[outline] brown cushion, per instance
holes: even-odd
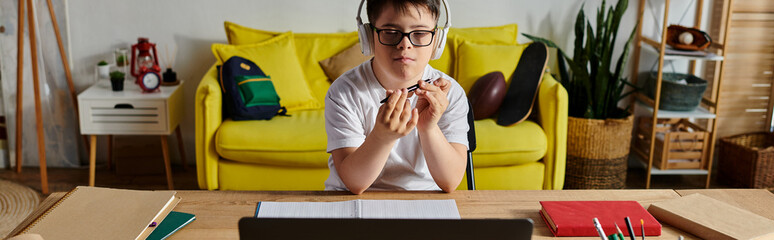
[[[370,59],[370,56],[364,56],[361,52],[359,42],[341,52],[327,59],[320,61],[321,66],[331,82],[335,80],[344,73]]]

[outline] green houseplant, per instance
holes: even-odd
[[[124,73],[120,71],[112,71],[110,73],[111,87],[113,91],[122,91],[124,83],[125,73]]]
[[[629,47],[636,31],[632,30],[621,54],[613,66],[613,53],[621,19],[628,5],[628,0],[621,0],[615,5],[606,10],[606,1],[602,0],[602,6],[598,9],[595,27],[586,17],[582,7],[577,16],[574,29],[575,35],[573,56],[571,58],[552,41],[531,35],[523,34],[533,41],[543,43],[550,47],[557,48],[559,76],[561,84],[567,89],[570,100],[569,104],[568,133],[568,153],[565,183],[565,188],[623,188],[625,183],[627,163],[633,118],[627,109],[618,108],[618,102],[637,89],[621,75],[628,59]],[[634,90],[624,93],[625,86],[631,86]]]
[[[104,79],[109,77],[109,71],[110,69],[108,64],[106,61],[102,60],[103,61],[98,62],[97,67],[98,78]]]

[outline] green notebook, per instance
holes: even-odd
[[[171,211],[146,239],[149,240],[162,240],[167,238],[180,229],[194,220],[195,220],[195,216],[193,214]]]

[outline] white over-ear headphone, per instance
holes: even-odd
[[[374,42],[373,31],[369,22],[364,24],[361,18],[361,11],[366,0],[361,0],[356,18],[358,29],[361,51],[366,57],[374,54]],[[450,14],[449,8],[446,0],[441,0],[446,14],[446,21],[444,27],[436,31],[436,35],[438,38],[437,44],[435,47],[431,60],[440,59],[446,44],[448,30],[451,27]]]

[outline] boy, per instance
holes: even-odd
[[[367,10],[373,33],[373,58],[339,77],[330,87],[325,100],[325,113],[328,144],[330,176],[325,182],[326,190],[348,190],[357,195],[366,190],[440,190],[450,192],[457,188],[465,171],[468,127],[467,118],[468,105],[464,91],[458,83],[445,74],[428,66],[435,44],[441,42],[436,35],[439,7],[439,0],[368,0]],[[407,87],[419,83],[419,87],[414,93],[408,93]],[[436,80],[432,84],[421,81],[427,79]],[[379,104],[387,96],[387,102]]]

